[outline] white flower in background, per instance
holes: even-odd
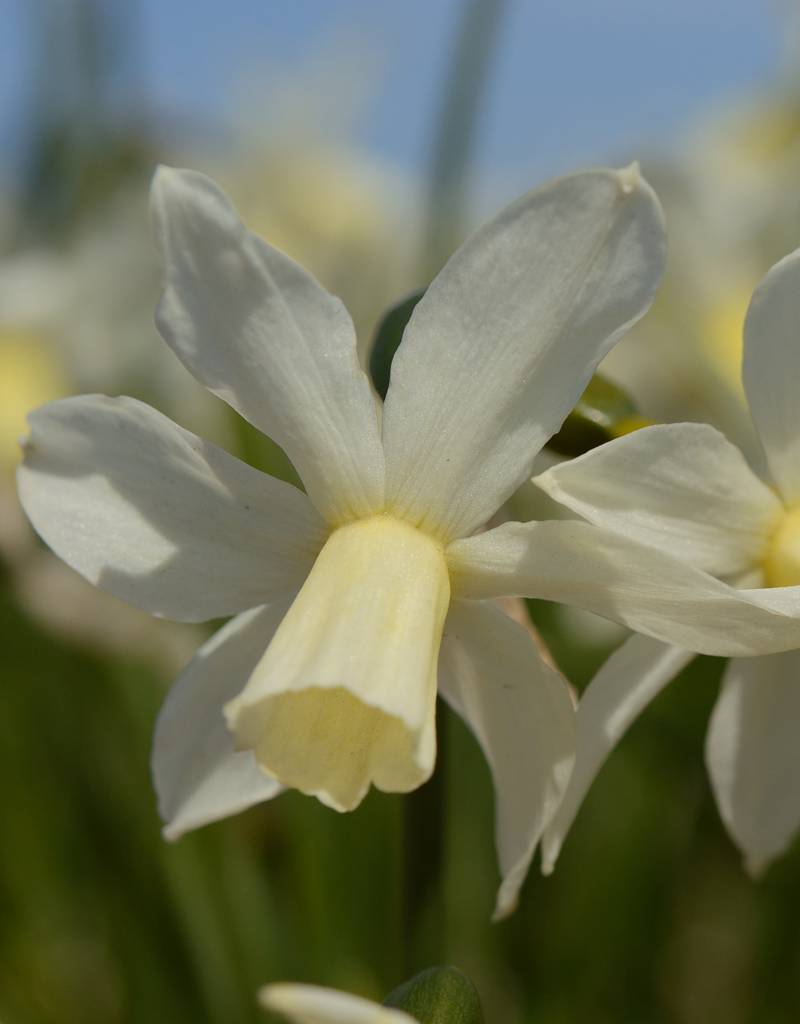
[[[161,344],[152,322],[152,310],[159,293],[159,277],[152,259],[152,241],[147,228],[147,210],[139,189],[121,185],[100,211],[82,220],[76,230],[60,246],[43,244],[16,251],[0,261],[0,330],[37,336],[52,350],[52,357],[73,390],[98,390],[114,392],[135,386],[194,429],[210,432],[220,440],[230,436],[224,413]]]
[[[253,231],[266,239],[313,273],[327,288],[343,300],[357,328],[360,358],[370,339],[369,329],[396,297],[419,286],[412,265],[413,220],[409,215],[411,185],[399,173],[375,164],[357,150],[324,144],[310,133],[290,140],[279,135],[258,146],[249,145],[235,165],[220,166],[220,180]],[[248,125],[247,137],[252,140],[252,126]],[[258,115],[263,119],[263,102]],[[310,122],[319,126],[319,117]]]
[[[397,355],[382,418],[357,359],[354,332],[345,308],[295,263],[245,230],[225,196],[202,174],[162,169],[153,183],[153,213],[166,267],[166,289],[156,317],[166,342],[198,379],[286,449],[308,494],[252,469],[134,400],[87,396],[55,402],[34,413],[18,490],[32,523],[57,554],[99,587],[154,614],[189,621],[235,616],[204,645],[171,691],[158,722],[152,769],[169,838],[295,787],[342,811],[356,807],[372,784],[385,791],[408,792],[429,778],[435,761],[435,696],[438,689],[472,727],[488,759],[497,791],[497,836],[503,880],[496,913],[509,913],[543,829],[561,800],[573,759],[573,710],[562,678],[542,661],[529,634],[487,598],[526,595],[571,602],[669,642],[713,653],[760,653],[800,645],[800,621],[644,545],[577,522],[513,523],[473,536],[528,475],[536,454],[578,399],[600,358],[650,304],[664,261],[661,207],[636,170],[587,172],[557,180],[521,198],[475,234],[451,259],[417,306]]]
[[[753,466],[760,470],[760,452],[741,387],[741,323],[754,287],[778,258],[795,246],[800,212],[800,191],[796,188],[800,167],[800,120],[794,87],[785,82],[770,92],[740,97],[734,104],[711,111],[697,122],[667,158],[648,165],[650,178],[669,213],[670,260],[658,300],[648,317],[614,349],[602,371],[629,389],[648,418],[661,422],[700,420],[714,424],[742,449]],[[794,77],[794,59],[783,69]]]
[[[314,985],[290,983],[278,983],[262,987],[258,994],[259,1002],[263,1008],[280,1015],[293,1024],[416,1024],[416,1018],[400,1010],[386,1007],[360,997]]]
[[[612,442],[569,463],[551,468],[536,480],[547,493],[593,523],[666,550],[737,586],[766,588],[747,592],[763,606],[800,616],[800,253],[799,249],[773,267],[753,295],[745,323],[742,380],[755,427],[763,446],[771,478],[763,483],[748,466],[740,452],[715,429],[701,424],[655,426]],[[800,650],[762,657],[730,660],[711,720],[705,756],[721,816],[754,875],[785,850],[800,826]],[[543,840],[544,868],[551,869],[587,790],[614,745],[651,699],[692,659],[688,651],[634,635],[606,662],[585,692],[578,711],[578,756],[566,797]]]
[[[42,622],[49,631],[65,636],[71,643],[89,644],[93,649],[147,656],[172,674],[183,665],[198,643],[197,628],[156,620],[137,609],[118,603],[112,608],[105,595],[87,583],[40,545],[18,503],[14,475],[20,458],[19,441],[25,430],[25,416],[33,406],[71,392],[69,377],[59,359],[54,345],[47,335],[0,329],[0,555],[7,575],[6,582],[13,597],[26,614]]]

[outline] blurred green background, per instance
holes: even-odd
[[[800,846],[772,867],[759,884],[748,879],[715,811],[703,764],[703,735],[724,663],[700,657],[645,713],[614,754],[591,792],[551,879],[533,869],[516,916],[499,926],[489,923],[498,878],[493,847],[493,798],[485,760],[459,720],[440,708],[441,755],[434,781],[410,799],[372,793],[357,813],[341,816],[295,793],[167,845],[161,838],[148,766],[153,723],[167,686],[207,631],[150,620],[90,588],[48,555],[29,531],[14,501],[13,469],[25,411],[53,397],[88,390],[133,394],[269,472],[290,476],[284,456],[191,381],[156,338],[152,322],[159,275],[145,220],[148,181],[156,161],[202,165],[230,190],[249,224],[312,269],[352,309],[366,359],[372,329],[383,309],[428,279],[477,214],[469,190],[482,98],[502,70],[501,2],[454,4],[439,59],[441,75],[426,112],[432,141],[425,165],[412,175],[323,132],[308,111],[309,68],[263,100],[272,112],[269,131],[251,130],[250,114],[220,135],[217,126],[142,117],[121,120],[111,102],[121,67],[137,66],[137,39],[120,4],[30,4],[38,74],[7,178],[0,219],[0,624],[5,652],[0,758],[3,822],[0,846],[0,1021],[4,1024],[137,1024],[152,1022],[239,1024],[264,1018],[254,1005],[257,986],[281,979],[313,981],[380,998],[415,970],[437,961],[455,963],[474,978],[493,1024],[706,1024],[791,1024],[800,1012]],[[772,86],[732,100],[669,144],[643,152],[645,170],[663,198],[671,233],[670,271],[654,311],[616,351],[607,368],[651,419],[707,419],[752,448],[737,381],[741,319],[750,290],[769,265],[800,242],[800,105],[790,45]],[[624,634],[600,621],[537,603],[530,613],[563,670],[579,690]],[[423,857],[435,890],[409,935],[407,861]],[[537,501],[524,491],[509,514],[534,515]]]

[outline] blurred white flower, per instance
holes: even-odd
[[[751,414],[769,465],[770,481],[759,480],[737,449],[713,428],[699,423],[650,427],[601,447],[572,462],[549,469],[536,481],[548,494],[593,523],[666,550],[735,585],[766,588],[746,591],[758,605],[800,619],[800,320],[800,253],[799,249],[772,268],[754,294],[745,322],[742,379]],[[726,670],[722,691],[712,716],[706,747],[707,763],[721,815],[752,873],[757,874],[786,849],[800,825],[800,650],[763,657],[732,660]],[[578,758],[565,799],[543,840],[544,869],[551,869],[583,798],[609,752],[641,710],[692,659],[690,652],[634,635],[609,659],[584,693],[578,712]]]
[[[222,440],[230,437],[223,410],[162,345],[152,322],[152,309],[159,295],[160,280],[152,259],[152,238],[148,227],[146,206],[132,187],[122,187],[99,211],[81,221],[76,231],[60,244],[43,244],[16,252],[0,261],[0,329],[39,337],[47,343],[72,389],[117,393],[135,387],[195,429],[202,430]]]
[[[536,454],[575,403],[603,355],[650,304],[663,266],[663,219],[657,199],[635,169],[591,171],[557,180],[523,197],[482,228],[453,256],[416,308],[394,361],[382,423],[367,378],[357,364],[354,330],[343,305],[291,260],[246,231],[226,198],[210,180],[196,173],[161,169],[153,186],[153,213],[166,267],[166,288],[156,319],[169,346],[200,381],[283,447],[304,483],[307,495],[240,462],[134,400],[88,396],[55,402],[34,413],[18,487],[31,522],[58,555],[98,586],[157,615],[192,621],[235,615],[200,651],[169,695],[156,731],[154,775],[170,837],[295,787],[342,811],[356,807],[371,786],[404,793],[420,785],[434,770],[436,686],[474,730],[492,768],[497,795],[497,838],[503,879],[496,913],[512,910],[534,848],[565,789],[573,757],[573,711],[564,681],[541,659],[529,634],[500,611],[490,598],[529,595],[576,604],[668,641],[716,653],[768,652],[800,643],[799,622],[639,542],[579,522],[511,523],[473,536],[528,475]]]
[[[288,139],[279,137],[245,151],[245,158],[220,168],[219,177],[252,231],[266,239],[312,273],[329,290],[342,299],[357,328],[359,355],[363,359],[370,336],[367,330],[397,296],[419,285],[411,257],[414,222],[408,213],[410,186],[397,172],[371,162],[365,154],[304,136]]]
[[[614,350],[602,371],[630,388],[645,415],[660,422],[698,420],[713,423],[741,448],[756,468],[761,454],[748,414],[741,386],[741,322],[754,287],[777,258],[795,246],[800,206],[800,191],[794,186],[800,172],[800,119],[795,90],[777,89],[714,111],[697,124],[680,147],[665,160],[648,163],[648,173],[669,213],[670,252],[664,285],[650,315]]]
[[[290,983],[277,983],[262,987],[258,994],[259,1002],[263,1008],[283,1016],[292,1024],[416,1024],[416,1019],[403,1011],[382,1006],[367,999],[314,985]]]
[[[92,648],[141,656],[143,652],[171,675],[197,646],[199,630],[183,625],[156,621],[139,610],[107,599],[39,545],[17,499],[13,476],[19,461],[19,441],[25,430],[25,415],[31,407],[70,392],[69,377],[49,336],[22,330],[0,330],[0,555],[8,572],[13,596],[25,612],[73,642],[89,644]]]

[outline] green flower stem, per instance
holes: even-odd
[[[433,136],[428,202],[422,264],[426,281],[436,274],[457,244],[462,235],[468,163],[472,152],[477,116],[506,3],[505,0],[465,0]],[[403,968],[406,977],[445,955],[444,903],[441,883],[446,802],[446,712],[439,701],[437,719],[437,766],[431,781],[406,798],[404,805]]]
[[[447,711],[440,699],[437,703],[437,759],[435,772],[427,783],[404,799],[404,831],[402,907],[403,961],[401,971],[403,976],[410,976],[429,964],[443,959],[445,951],[444,903],[442,881],[445,845],[447,725]]]
[[[435,275],[460,241],[463,232],[464,212],[468,165],[472,152],[481,97],[485,88],[506,0],[466,0],[445,84],[433,139],[430,168],[426,234],[423,240],[422,264],[428,280]]]

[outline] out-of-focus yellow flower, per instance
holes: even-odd
[[[25,329],[0,328],[0,472],[5,474],[19,462],[19,440],[27,431],[25,417],[30,408],[67,394],[69,389],[63,368],[51,344],[42,336]]]
[[[700,325],[700,336],[705,345],[706,352],[713,368],[736,396],[744,403],[745,398],[741,380],[742,342],[742,325],[755,282],[736,284],[716,302],[711,302],[705,311]]]
[[[757,116],[747,120],[742,124],[738,133],[734,133],[733,140],[734,151],[740,159],[749,160],[755,164],[762,164],[781,159],[789,148],[800,143],[800,109],[778,107],[762,107]]]
[[[242,167],[222,171],[226,185],[252,228],[313,273],[325,287],[344,301],[354,320],[362,361],[370,338],[370,330],[382,311],[401,294],[418,284],[412,273],[410,255],[412,237],[398,197],[405,191],[397,176],[357,152],[316,144],[283,143],[263,154],[262,159],[242,161]]]
[[[367,166],[348,154],[308,149],[295,152],[288,151],[261,168],[260,187],[250,202],[255,219],[254,230],[274,238],[277,247],[288,250],[298,247],[309,250],[312,259],[319,259],[319,253],[313,251],[318,241],[337,246],[369,244],[386,229],[388,218],[387,206],[375,176]]]
[[[158,622],[140,611],[121,604],[111,607],[100,599],[97,591],[36,544],[34,535],[18,503],[12,474],[21,459],[20,440],[27,431],[26,415],[32,406],[63,397],[73,391],[76,366],[67,362],[71,349],[60,344],[70,327],[53,318],[50,330],[35,330],[32,326],[6,325],[0,327],[0,554],[10,573],[14,597],[27,614],[45,624],[49,630],[94,649],[140,655],[143,651],[167,673],[184,664],[199,639],[195,630],[172,623]],[[21,286],[26,278],[33,284],[42,266],[35,270],[14,279]],[[34,303],[18,292],[17,296],[35,320]],[[44,320],[50,315],[43,300],[40,311]]]

